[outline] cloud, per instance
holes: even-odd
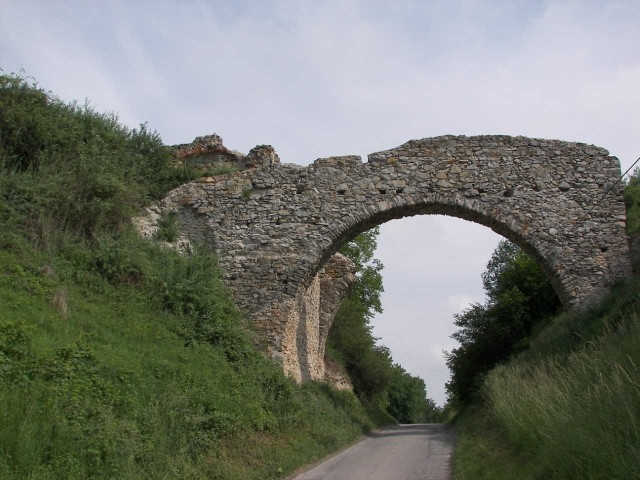
[[[480,303],[482,299],[472,295],[461,293],[463,294],[457,294],[449,295],[446,299],[446,303],[449,308],[455,313],[459,313],[474,303]]]

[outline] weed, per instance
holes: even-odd
[[[69,313],[68,296],[68,291],[64,288],[60,288],[55,291],[51,300],[52,305],[60,314],[63,319],[67,318]]]
[[[157,240],[164,241],[171,243],[177,241],[179,234],[179,230],[177,220],[177,214],[174,212],[168,212],[163,214],[160,218],[158,222],[158,228],[156,232],[155,237]]]

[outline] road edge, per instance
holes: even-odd
[[[314,468],[347,450],[357,444],[368,438],[371,434],[379,432],[398,425],[399,424],[392,424],[371,430],[365,434],[361,434],[359,437],[348,444],[337,450],[328,454],[325,456],[313,462],[303,465],[305,466],[300,467],[290,474],[281,480],[292,480],[296,477]]]

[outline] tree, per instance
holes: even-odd
[[[357,280],[348,297],[354,300],[357,299],[357,303],[362,309],[363,313],[368,320],[372,318],[375,313],[382,313],[382,309],[380,295],[384,291],[381,272],[383,268],[382,262],[374,257],[375,251],[377,247],[377,238],[380,232],[379,227],[376,227],[368,231],[359,235],[351,241],[346,243],[339,252],[351,259],[354,263],[356,270],[356,276]]]
[[[421,378],[412,375],[407,372],[399,365],[395,364],[392,369],[391,381],[388,386],[387,391],[388,405],[387,409],[389,413],[401,423],[418,423],[438,421],[440,414],[440,410],[436,405],[434,401],[428,398],[425,383]]]
[[[460,329],[451,336],[461,345],[447,354],[447,364],[451,371],[451,380],[447,385],[449,396],[465,402],[473,398],[483,376],[496,365],[503,362],[524,348],[526,338],[530,335],[534,325],[544,319],[554,314],[560,306],[560,302],[548,278],[537,262],[509,241],[502,241],[495,250],[487,266],[487,270],[482,274],[483,285],[487,295],[486,304],[475,303],[460,314],[456,314],[454,323]]]
[[[381,271],[383,267],[382,263],[373,257],[377,245],[378,227],[360,235],[343,247],[340,252],[349,257],[356,266],[356,282],[351,291],[343,301],[336,315],[328,337],[328,353],[343,363],[353,383],[355,392],[361,397],[369,400],[383,393],[390,380],[392,360],[389,350],[385,347],[376,345],[377,340],[372,334],[370,320],[376,312],[382,313],[380,297],[383,290]]]
[[[352,290],[340,305],[329,334],[327,352],[344,365],[352,381],[356,394],[364,401],[378,405],[399,421],[406,423],[412,423],[437,420],[440,411],[433,401],[427,398],[425,383],[422,379],[412,376],[400,366],[394,364],[389,348],[377,343],[377,339],[372,334],[370,321],[374,314],[382,312],[380,296],[383,291],[381,271],[383,267],[382,263],[374,257],[379,229],[375,228],[350,241],[341,249],[341,253],[349,257],[356,266],[356,282]]]

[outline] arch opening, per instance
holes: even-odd
[[[482,299],[486,293],[482,287],[473,289],[473,295],[469,296],[470,291],[456,287],[450,291],[441,288],[437,281],[431,281],[427,276],[416,273],[423,268],[431,272],[430,276],[443,274],[442,267],[440,272],[431,270],[432,266],[428,262],[412,268],[407,267],[411,262],[404,263],[401,259],[409,254],[394,253],[390,255],[404,264],[403,273],[408,273],[410,280],[402,283],[404,289],[418,278],[422,277],[423,285],[428,289],[434,287],[444,296],[436,297],[430,291],[423,296],[415,287],[409,287],[419,301],[414,302],[402,294],[402,298],[408,303],[398,311],[409,314],[413,321],[412,325],[401,315],[387,314],[386,300],[382,300],[383,312],[375,315],[376,320],[370,324],[375,328],[379,328],[391,319],[393,327],[387,326],[383,335],[376,333],[374,337],[379,337],[383,345],[389,348],[394,359],[398,360],[401,365],[406,366],[406,359],[411,359],[410,373],[422,377],[428,385],[435,380],[435,390],[439,402],[444,402],[444,385],[448,377],[448,369],[444,363],[444,357],[440,354],[440,362],[434,360],[434,348],[438,345],[452,345],[448,349],[456,348],[449,336],[454,332],[453,327],[454,316],[469,307],[472,301],[483,303]],[[445,204],[429,205],[414,205],[409,208],[397,209],[372,217],[366,227],[361,223],[356,225],[332,245],[330,251],[339,251],[344,243],[338,243],[345,237],[347,243],[358,235],[369,230],[368,225],[379,226],[386,226],[393,222],[401,226],[410,218],[414,218],[413,224],[417,224],[418,217],[425,221],[442,216],[449,220],[446,224],[448,229],[457,224],[468,224],[463,230],[468,231],[472,230],[481,236],[483,230],[489,230],[497,235],[486,234],[494,242],[489,248],[484,244],[485,250],[481,263],[475,262],[475,269],[460,281],[478,286],[482,285],[480,273],[486,269],[487,263],[501,240],[511,240],[520,237],[511,230],[509,239],[500,233],[509,227],[503,226],[491,228],[484,224],[475,212],[455,210],[455,216]],[[340,372],[333,366],[332,357],[324,357],[326,371],[332,382],[336,382],[336,376],[344,384],[350,377],[340,379]],[[393,249],[404,250],[406,243],[414,243],[413,254],[422,248],[415,245],[415,239],[396,238],[393,246],[386,244],[387,250]],[[445,304],[452,297],[469,298],[467,303],[456,310]],[[453,245],[449,246],[441,241],[436,248],[447,258],[456,254]],[[335,321],[345,321],[353,328],[353,318],[341,311]],[[386,273],[395,266],[383,260],[386,269],[382,272],[386,291],[388,286]],[[548,276],[549,269],[538,258],[531,256],[534,260]],[[324,345],[319,345],[318,351],[319,361],[323,360],[324,353],[328,351]],[[340,335],[332,334],[324,337],[325,342],[332,338],[340,344]],[[358,390],[359,380],[358,368],[353,373],[355,377],[354,387]],[[424,358],[424,366],[415,364],[416,357]],[[460,240],[452,242],[458,246],[471,243]],[[421,237],[430,235],[424,228],[419,231]],[[298,353],[306,351],[305,346],[298,344]],[[440,230],[439,235],[445,235],[451,240],[450,235]],[[397,300],[391,302],[398,312]],[[335,324],[332,318],[330,329],[334,328]],[[312,378],[303,372],[302,378]],[[403,359],[395,355],[399,350]],[[387,343],[386,338],[391,338],[393,342]],[[449,309],[447,316],[441,313]],[[449,215],[441,215],[444,210]],[[385,237],[383,232],[378,239]],[[328,262],[333,261],[330,254]],[[431,296],[431,301],[424,298]],[[431,392],[431,384],[427,391]],[[442,354],[442,348],[437,352]],[[396,276],[395,282],[400,281]],[[377,254],[374,258],[381,258]],[[353,334],[354,330],[347,330]],[[429,248],[435,248],[431,244]],[[348,349],[349,341],[346,344]]]

